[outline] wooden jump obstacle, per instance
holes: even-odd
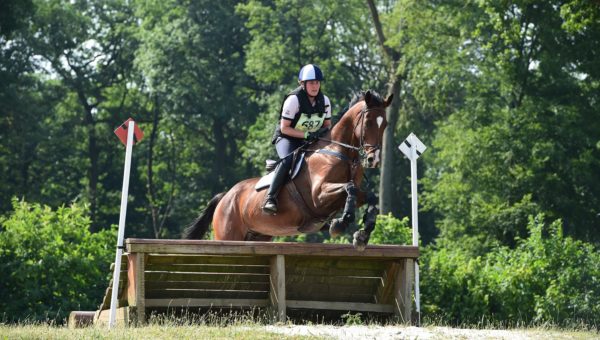
[[[385,313],[397,317],[403,322],[411,322],[413,262],[419,255],[418,248],[413,246],[370,245],[361,253],[349,244],[319,244],[225,241],[137,239],[127,239],[121,278],[117,319],[127,324],[133,321],[140,323],[145,322],[149,313],[159,309],[226,308],[270,308],[276,321],[286,321],[288,310],[336,311]],[[103,302],[93,319],[95,323],[107,322],[110,308],[111,287],[109,287]]]

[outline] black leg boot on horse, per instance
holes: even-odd
[[[277,213],[278,209],[277,204],[277,196],[280,189],[287,180],[293,160],[292,154],[282,159],[280,163],[274,171],[274,176],[271,184],[266,195],[265,203],[264,203],[262,208],[263,212],[273,215]]]

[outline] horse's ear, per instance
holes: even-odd
[[[390,94],[386,100],[385,101],[385,107],[388,107],[391,103],[393,99],[394,95],[395,94]]]
[[[368,89],[364,95],[364,100],[367,105],[367,107],[370,103],[372,98],[372,94],[371,94],[370,90],[369,91]]]

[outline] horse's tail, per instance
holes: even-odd
[[[184,231],[182,237],[184,239],[202,239],[208,230],[214,214],[216,208],[218,204],[225,194],[225,191],[214,196],[211,200],[208,205],[198,218],[188,227]]]

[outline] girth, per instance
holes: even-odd
[[[303,217],[302,221],[297,231],[306,232],[311,231],[312,221],[315,220],[320,220],[324,221],[329,217],[327,216],[316,215],[313,211],[309,209],[308,205],[305,201],[302,196],[299,192],[297,188],[294,180],[290,180],[286,186],[292,200],[295,204],[295,206],[299,208]]]

